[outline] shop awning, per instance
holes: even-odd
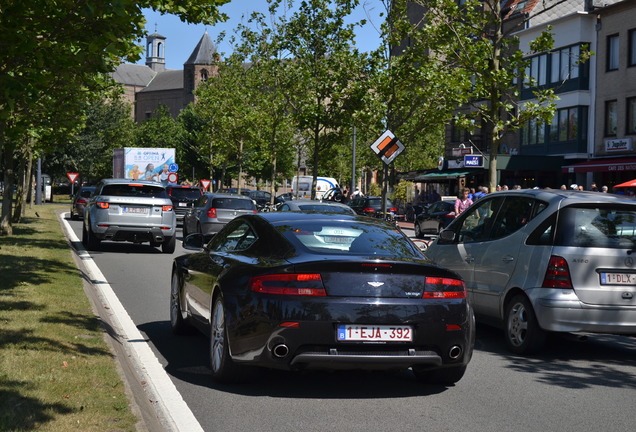
[[[575,173],[598,172],[613,172],[636,171],[636,158],[614,158],[612,159],[596,159],[583,162],[562,167],[562,173]]]
[[[449,179],[455,179],[455,178],[479,173],[484,171],[482,170],[474,170],[444,170],[435,172],[431,172],[417,177],[412,180],[417,181],[436,180]]]

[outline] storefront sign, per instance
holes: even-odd
[[[632,151],[632,137],[625,137],[627,138],[615,139],[609,139],[605,141],[606,152],[621,151]]]

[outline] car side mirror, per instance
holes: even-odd
[[[439,240],[443,241],[445,243],[450,243],[454,241],[455,241],[456,235],[455,231],[449,230],[442,230],[439,234]]]
[[[205,243],[206,244],[204,235],[199,233],[192,233],[185,237],[182,243],[184,249],[198,251],[204,248]]]

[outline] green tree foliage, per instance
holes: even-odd
[[[47,172],[54,179],[65,178],[66,173],[74,172],[79,174],[78,181],[92,183],[100,179],[112,176],[112,161],[113,149],[117,148],[130,147],[134,145],[135,125],[131,117],[130,105],[119,98],[115,98],[107,101],[103,100],[88,105],[85,113],[86,117],[83,128],[66,142],[61,144],[53,151],[45,157]]]
[[[80,127],[84,117],[82,113],[85,106],[95,95],[109,88],[113,84],[107,76],[121,60],[136,61],[143,49],[136,43],[143,35],[144,22],[142,8],[147,7],[166,13],[176,13],[183,21],[213,23],[221,17],[217,7],[228,0],[155,0],[106,2],[91,0],[80,2],[61,0],[53,2],[6,0],[0,6],[0,138],[5,184],[11,191],[15,178],[15,161],[22,154],[17,150],[29,142],[38,147],[33,152],[48,152],[54,143],[59,143],[67,135]],[[12,194],[4,194],[0,233],[11,234],[10,214],[12,205]]]
[[[286,51],[289,59],[289,76],[293,78],[295,99],[293,105],[293,114],[309,151],[307,163],[314,175],[314,186],[317,175],[332,174],[322,166],[329,166],[329,161],[338,157],[337,146],[349,144],[356,111],[362,110],[363,100],[369,90],[368,84],[369,64],[366,57],[354,48],[354,31],[357,23],[346,24],[345,21],[357,4],[357,0],[307,0],[301,2],[291,17],[282,20],[278,30],[282,49]],[[272,1],[273,6],[277,7],[281,1]]]

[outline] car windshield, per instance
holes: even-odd
[[[82,189],[80,192],[80,197],[87,198],[91,197],[91,196],[94,191],[94,189]]]
[[[385,258],[410,259],[421,260],[422,256],[414,246],[399,232],[390,228],[361,222],[339,221],[295,221],[292,226],[284,221],[277,225],[277,229],[293,244],[317,254],[334,254],[373,255]]]
[[[164,188],[158,184],[158,186],[141,184],[110,184],[104,186],[101,191],[101,195],[131,197],[150,197],[167,198],[167,194]]]
[[[563,208],[560,213],[556,239],[557,244],[563,246],[590,247],[617,248],[634,248],[636,244],[636,211],[633,206],[625,207],[613,207],[609,206],[595,207],[571,207]]]
[[[170,190],[169,195],[174,198],[179,199],[184,199],[193,200],[198,199],[201,195],[201,190],[194,188],[174,188]]]
[[[211,207],[214,208],[241,210],[251,210],[256,209],[252,201],[248,199],[224,198],[217,198],[213,200]]]

